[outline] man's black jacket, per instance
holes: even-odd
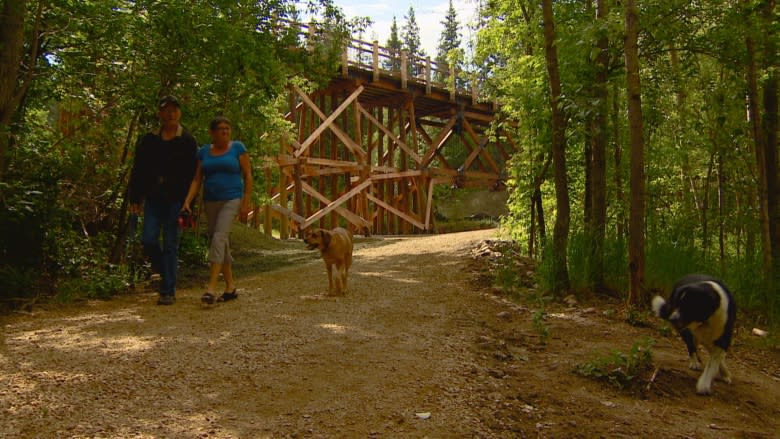
[[[197,144],[193,136],[180,126],[176,137],[166,141],[161,138],[159,131],[147,133],[138,142],[128,190],[128,198],[131,203],[137,204],[148,198],[169,201],[183,201],[186,196],[195,173]]]

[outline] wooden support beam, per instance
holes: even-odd
[[[464,162],[465,163],[461,167],[465,170],[470,168],[473,162],[480,154],[484,146],[487,142],[487,139],[483,139],[474,149],[472,149],[470,154]]]
[[[482,122],[486,124],[492,123],[495,117],[491,115],[487,115],[479,113],[465,111],[463,114],[465,119],[466,118],[473,120]]]
[[[333,211],[338,207],[359,193],[373,183],[369,180],[367,180],[362,183],[354,187],[336,200],[330,203],[323,209],[306,219],[301,228],[304,229],[308,228],[311,224],[315,222],[320,218]]]
[[[424,224],[411,216],[372,195],[369,194],[368,197],[371,201],[382,207],[388,211],[399,217],[418,228],[425,231],[425,224]]]
[[[432,178],[429,180],[428,191],[428,196],[426,212],[425,221],[425,230],[431,230],[431,222],[433,205],[433,201],[434,185],[444,183],[449,181],[452,179],[439,177],[437,178]]]
[[[433,141],[428,151],[420,164],[421,168],[427,167],[432,160],[438,149],[442,147],[452,133],[452,129],[455,125],[457,121],[457,116],[452,116],[447,123],[441,130]]]
[[[365,161],[366,153],[350,136],[337,126],[331,123],[322,122],[321,126],[326,126],[353,152],[360,162]],[[294,90],[298,93],[300,97],[312,111],[324,121],[327,120],[326,116],[312,100],[302,91],[297,86],[293,86]],[[340,106],[337,112],[344,111]],[[352,100],[352,95],[348,99]],[[358,88],[362,89],[362,85]],[[302,144],[300,148],[304,148]]]
[[[381,130],[395,143],[410,155],[417,164],[420,164],[422,159],[413,151],[400,139],[391,132],[388,128],[384,126],[375,118],[361,106],[357,104],[362,114],[377,127]]]
[[[333,129],[331,125],[336,118],[354,101],[355,101],[363,90],[363,86],[359,86],[329,117],[325,118],[322,124],[310,134],[308,138],[302,143],[300,148],[293,154],[297,157],[300,157],[319,136],[324,131],[329,128]],[[349,147],[355,143],[346,134],[342,132],[343,135],[350,140],[346,141],[340,136],[338,137]],[[300,94],[302,98],[309,99],[306,95],[296,87],[296,91]],[[310,107],[317,108],[309,98]],[[324,116],[320,111],[318,114]],[[357,150],[362,150],[359,146]],[[359,154],[353,150],[357,156]],[[338,131],[334,130],[338,135]]]
[[[334,209],[338,213],[348,221],[358,227],[366,227],[370,226],[370,222],[345,208],[339,206]],[[327,198],[314,188],[303,181],[302,186],[303,191],[317,199],[325,205],[329,205],[333,202]]]
[[[489,139],[486,135],[483,139],[479,140],[479,136],[475,132],[471,124],[464,118],[463,122],[463,126],[471,137],[474,142],[479,145],[478,151],[484,158],[488,163],[488,164],[493,171],[498,174],[499,170],[497,165],[490,154],[486,147],[486,146],[489,141]]]
[[[303,210],[303,195],[301,189],[300,190],[302,181],[301,176],[301,166],[300,164],[293,167],[293,180],[295,185],[294,190],[294,203],[293,205],[294,211],[300,215],[305,215],[305,212]],[[301,238],[303,236],[298,236]]]
[[[375,181],[383,180],[398,179],[414,177],[422,176],[423,175],[427,175],[427,171],[419,170],[410,170],[406,171],[396,172],[384,174],[372,174],[371,179]]]
[[[283,216],[296,222],[300,224],[304,223],[306,219],[294,212],[277,204],[270,205],[273,210],[279,213]]]

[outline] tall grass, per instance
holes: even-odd
[[[780,323],[780,297],[776,294],[771,294],[761,271],[760,261],[755,257],[743,257],[729,256],[728,263],[720,264],[720,261],[706,258],[699,249],[692,245],[679,243],[667,240],[646,241],[646,250],[645,285],[648,290],[657,290],[667,295],[677,280],[687,274],[696,273],[708,274],[723,280],[732,292],[740,309],[757,313],[763,316],[770,322],[776,324]],[[627,247],[625,240],[607,239],[604,246],[604,287],[625,298],[628,281]],[[567,259],[571,289],[575,292],[583,292],[590,291],[592,283],[589,278],[590,240],[582,233],[572,235],[569,241]],[[542,259],[538,268],[538,272],[541,286],[549,291],[554,283],[550,239],[542,251]]]
[[[586,291],[590,289],[592,284],[590,273],[591,241],[582,233],[576,233],[569,240],[567,261],[571,288],[575,291]],[[611,291],[623,291],[628,282],[627,271],[627,248],[624,240],[609,239],[604,242],[604,286]],[[549,290],[553,284],[553,272],[551,253],[552,252],[551,241],[549,239],[542,251],[542,260],[539,266],[539,271],[541,283],[544,288]]]

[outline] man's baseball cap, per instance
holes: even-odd
[[[158,106],[159,110],[165,107],[166,105],[171,104],[175,105],[176,107],[181,108],[181,106],[177,98],[171,95],[169,95],[160,99]]]

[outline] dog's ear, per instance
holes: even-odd
[[[664,299],[659,295],[655,295],[652,301],[652,308],[655,314],[659,317],[664,319],[668,319],[671,312],[670,308],[668,304],[665,299]]]
[[[320,232],[323,244],[323,248],[327,248],[329,246],[331,239],[331,233],[325,230],[320,230]]]

